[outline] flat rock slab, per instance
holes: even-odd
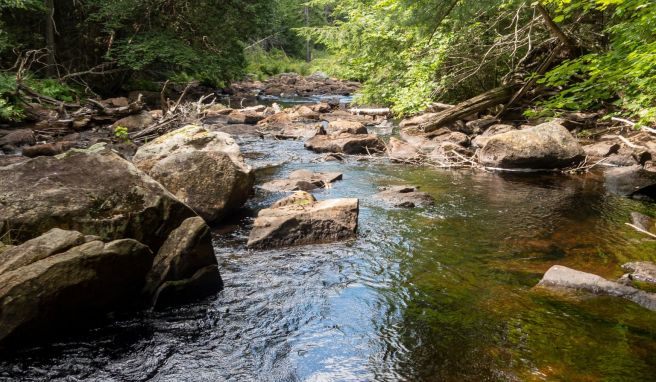
[[[385,147],[384,143],[375,135],[369,134],[359,134],[342,133],[334,135],[317,135],[305,142],[305,147],[313,151],[320,153],[331,152],[335,153],[356,154],[371,154],[384,151]]]
[[[342,179],[342,174],[337,172],[316,173],[306,170],[297,170],[299,171],[292,172],[287,179],[274,180],[266,183],[260,186],[264,190],[272,192],[310,191],[319,188],[324,188],[328,187],[334,182]]]
[[[253,248],[271,248],[298,245],[333,242],[347,239],[355,236],[357,228],[359,209],[359,199],[348,198],[350,199],[337,199],[321,201],[309,204],[289,204],[276,208],[269,208],[260,211],[250,234],[247,246]]]
[[[409,186],[393,186],[395,187],[386,188],[382,191],[374,196],[374,198],[384,201],[385,203],[395,207],[406,208],[425,207],[434,206],[434,198],[427,193],[418,191],[417,187]]]
[[[555,289],[575,290],[582,291],[598,295],[604,295],[624,298],[634,302],[652,311],[656,311],[656,294],[644,292],[635,288],[615,282],[607,280],[597,275],[575,270],[567,267],[557,265],[551,267],[544,275],[538,286]]]

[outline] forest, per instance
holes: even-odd
[[[656,381],[656,0],[0,0],[0,382],[29,381],[267,381],[350,382],[359,381]]]
[[[213,1],[190,2],[170,0],[71,1],[3,0],[0,4],[0,116],[7,121],[22,118],[18,82],[25,82],[44,94],[65,99],[98,95],[110,96],[135,90],[158,90],[165,80],[182,83],[194,80],[220,89],[247,76],[265,77],[289,70],[307,73],[311,69],[364,83],[359,103],[390,106],[397,115],[409,115],[425,109],[432,102],[456,102],[505,84],[534,82],[525,112],[535,115],[552,115],[567,110],[581,111],[602,110],[646,123],[656,120],[655,101],[656,3],[636,0],[548,0],[540,2],[517,0],[401,0],[333,1],[329,0]],[[316,62],[304,64],[310,49]]]

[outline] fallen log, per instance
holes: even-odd
[[[436,114],[430,119],[419,126],[424,132],[430,132],[439,128],[468,116],[485,110],[491,107],[508,102],[513,94],[514,85],[507,85],[490,90],[484,93],[460,103]]]
[[[390,114],[390,112],[391,112],[389,108],[353,108],[349,110],[352,114],[359,115],[381,116],[385,116]]]

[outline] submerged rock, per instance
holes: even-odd
[[[254,176],[250,167],[244,163],[238,145],[230,136],[207,127],[190,125],[164,135],[140,147],[133,159],[134,164],[158,181],[207,221],[212,222],[224,216],[230,211],[241,207],[251,193],[254,180]]]
[[[553,122],[549,122],[522,130],[512,131],[492,136],[482,149],[479,155],[479,159],[482,164],[489,167],[509,169],[553,169],[562,168],[579,164],[584,159],[585,153],[574,136],[563,126]]]
[[[331,152],[335,153],[356,154],[371,154],[381,152],[385,150],[384,144],[376,135],[364,134],[359,134],[342,133],[334,135],[317,135],[305,142],[305,147],[313,151],[320,153]]]
[[[315,173],[308,170],[298,170],[291,173],[288,177],[288,179],[281,179],[268,182],[260,186],[263,189],[272,192],[308,191],[309,191],[319,188],[327,188],[334,182],[342,179],[342,174],[337,172],[319,173]]]
[[[632,165],[634,166],[607,169],[604,173],[605,186],[610,192],[625,196],[631,197],[636,199],[650,201],[656,201],[656,173],[645,171],[640,165]]]
[[[388,143],[388,154],[391,160],[397,162],[416,162],[420,160],[422,156],[418,149],[414,146],[407,142],[400,140],[396,138],[392,137]]]
[[[354,237],[356,233],[359,208],[358,199],[334,199],[305,204],[288,204],[261,210],[256,218],[246,246],[254,248],[268,248],[338,241]]]
[[[557,265],[551,267],[544,275],[538,286],[555,289],[576,290],[582,291],[598,295],[605,295],[624,298],[634,302],[652,311],[656,311],[656,294],[648,293],[629,286],[607,280],[599,276],[592,274],[579,271],[562,266]]]
[[[637,281],[638,282],[653,284],[656,288],[656,264],[648,261],[641,261],[639,262],[631,262],[622,265],[622,269],[629,272],[621,277],[619,281],[625,284],[630,285]]]
[[[385,188],[374,196],[374,198],[384,201],[386,203],[395,207],[405,208],[426,207],[435,205],[433,197],[426,193],[418,191],[417,187],[409,186],[395,186],[393,187]]]

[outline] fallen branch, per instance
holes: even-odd
[[[389,108],[353,108],[348,111],[352,113],[352,114],[359,115],[382,116],[389,115],[391,112]]]
[[[645,234],[651,237],[656,239],[656,234],[654,234],[639,227],[630,223],[624,223],[627,225],[633,228],[637,231],[641,233]]]

